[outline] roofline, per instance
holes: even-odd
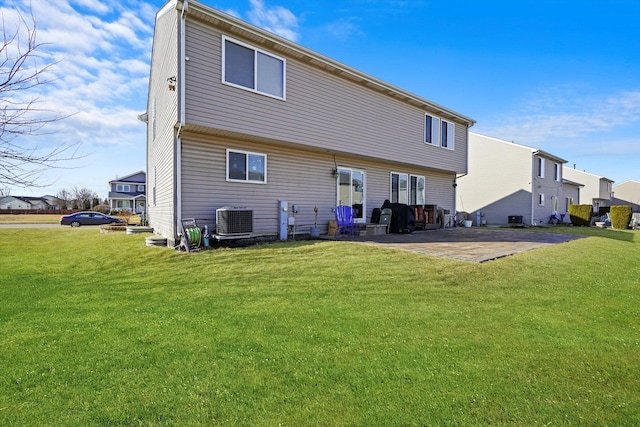
[[[489,139],[506,144],[529,150],[534,155],[540,155],[562,164],[567,163],[568,161],[543,150],[532,147],[527,146],[510,141],[505,140],[498,138],[485,135],[475,132],[469,131],[469,136],[474,135],[485,138]]]
[[[640,184],[640,181],[633,179],[629,179],[624,181],[619,184],[618,184],[614,187],[617,187],[624,184],[629,183],[633,183]]]
[[[564,159],[559,157],[540,149],[536,149],[534,153],[536,155],[540,155],[551,159],[557,162],[557,163],[561,163],[563,164],[568,162],[568,161]]]
[[[146,182],[146,172],[142,170],[139,171],[117,179],[109,181],[109,183],[125,182],[122,180],[141,173],[145,174],[145,184]]]
[[[615,181],[606,177],[594,174],[594,173],[587,172],[587,171],[574,168],[570,167],[567,167],[567,169],[582,173],[593,176],[594,177],[612,182],[612,183],[615,182]]]
[[[583,187],[586,185],[580,183],[563,178],[562,181],[563,184],[576,185],[574,186]]]
[[[227,26],[234,27],[240,30],[262,38],[261,42],[275,48],[279,48],[284,52],[302,61],[326,70],[334,74],[353,81],[359,82],[365,86],[386,94],[391,97],[402,100],[432,111],[437,115],[444,114],[465,124],[469,127],[473,126],[477,121],[464,115],[376,78],[302,46],[233,16],[194,0],[177,0],[176,8],[189,15],[196,16],[197,12],[219,21]]]

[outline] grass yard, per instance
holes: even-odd
[[[432,425],[640,425],[640,232],[563,227],[562,232],[587,234],[591,237],[527,252],[481,265],[365,246],[350,242],[294,242],[185,254],[163,248],[145,247],[145,235],[100,234],[96,228],[0,229],[0,425],[284,425],[295,426],[358,425],[367,426]]]

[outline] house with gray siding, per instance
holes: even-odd
[[[470,219],[476,223],[479,211],[482,221],[489,225],[506,225],[510,224],[529,225],[549,224],[551,214],[557,214],[565,222],[569,222],[568,205],[579,203],[579,190],[582,184],[577,181],[565,179],[562,173],[565,160],[546,151],[512,142],[470,132],[469,137],[469,167],[466,175],[458,179],[457,196],[457,205],[459,210],[468,214]]]
[[[580,195],[581,203],[586,204],[592,204],[594,213],[599,215],[599,208],[611,206],[613,186],[614,181],[608,178],[574,168],[563,166],[563,173],[565,177],[573,181],[579,182],[584,185],[580,190]]]
[[[433,204],[444,210],[455,211],[455,185],[457,177],[467,172],[468,129],[475,121],[459,113],[389,84],[196,1],[172,0],[156,14],[147,109],[139,118],[147,123],[148,220],[155,232],[168,238],[168,245],[174,245],[183,219],[196,218],[199,226],[216,227],[216,212],[227,207],[251,211],[251,229],[254,234],[277,235],[282,223],[281,207],[286,201],[288,222],[302,232],[314,224],[316,206],[320,230],[326,233],[329,221],[334,219],[336,205],[354,206],[357,222],[370,222],[372,211],[387,201],[411,204]]]
[[[146,174],[143,170],[115,179],[109,182],[109,186],[110,190],[108,194],[109,205],[111,210],[126,210],[134,213],[141,214],[146,212]]]

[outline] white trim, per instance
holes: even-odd
[[[536,176],[540,178],[545,178],[545,158],[541,157],[542,156],[536,156],[536,166],[537,170],[536,172]]]
[[[253,152],[241,150],[226,148],[225,165],[225,178],[227,182],[237,182],[255,184],[267,184],[267,155],[263,153]],[[229,178],[229,153],[237,153],[246,155],[245,162],[245,168],[246,176],[244,180],[240,179],[235,179]],[[257,156],[261,156],[264,160],[264,181],[252,180],[249,179],[249,155]]]
[[[222,48],[221,79],[223,84],[238,88],[269,97],[280,100],[286,100],[286,59],[256,47],[229,37],[223,34],[222,37]],[[254,51],[254,88],[251,88],[234,83],[226,81],[226,41],[230,42]],[[283,85],[281,97],[276,95],[261,91],[258,88],[258,52],[269,57],[282,61],[283,68],[282,71],[282,83]]]
[[[409,200],[410,176],[411,175],[405,172],[400,172],[390,171],[389,176],[389,200],[393,203],[401,203],[408,204]],[[398,175],[398,200],[394,201],[392,196],[393,194],[393,189],[392,185],[393,181],[393,175]],[[402,192],[400,184],[400,176],[405,176],[406,188],[404,192],[405,200],[401,202],[401,192]]]
[[[362,176],[362,198],[363,196],[362,205],[362,218],[354,218],[355,222],[360,223],[366,223],[367,209],[366,202],[367,204],[367,175],[365,170],[342,166],[337,167],[338,173],[336,177],[336,205],[345,204],[340,199],[340,171],[349,171],[349,177],[351,181],[354,172],[360,173]],[[352,192],[350,192],[349,197],[349,205],[353,205]]]
[[[453,151],[455,150],[455,123],[451,120],[442,118],[425,111],[423,123],[424,131],[423,133],[424,137],[424,143],[434,146]],[[441,128],[443,123],[447,125],[447,134],[446,145],[443,145]],[[427,117],[431,117],[431,130],[430,135],[428,135],[427,122]]]
[[[421,193],[418,188],[416,188],[416,199],[418,194],[422,194],[423,205],[424,204],[426,203],[426,176],[423,175],[409,174],[408,187],[408,201],[411,205],[411,178],[413,177],[417,178],[417,182],[416,184],[417,186],[420,179],[421,177],[423,181],[423,187]],[[421,204],[416,201],[416,204]]]

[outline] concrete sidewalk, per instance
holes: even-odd
[[[407,234],[394,234],[357,236],[353,238],[354,242],[424,254],[457,259],[472,262],[484,262],[508,256],[517,253],[550,245],[562,243],[582,238],[581,236],[566,235],[549,232],[531,232],[507,229],[483,228],[474,227],[470,228],[450,228],[433,230],[417,231]],[[352,239],[349,235],[343,235],[338,239],[343,240]]]

